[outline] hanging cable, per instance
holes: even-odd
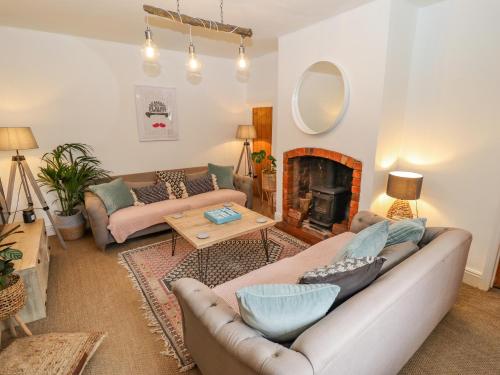
[[[223,0],[221,0],[220,3],[220,15],[221,23],[224,24],[224,20],[223,7]]]

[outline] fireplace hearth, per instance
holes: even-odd
[[[350,222],[358,209],[361,180],[361,162],[343,154],[333,151],[316,148],[302,148],[284,152],[283,199],[283,220],[291,225],[304,231],[311,232],[319,238],[323,238],[344,232],[348,229]]]

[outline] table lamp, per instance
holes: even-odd
[[[239,125],[237,129],[236,138],[239,139],[244,140],[243,146],[236,171],[238,173],[244,156],[244,154],[246,158],[245,167],[245,175],[252,177],[255,175],[254,167],[252,162],[251,153],[249,139],[255,139],[257,136],[255,128],[253,125]]]
[[[418,200],[420,197],[423,179],[422,175],[417,173],[401,171],[394,171],[389,173],[386,193],[390,196],[397,199],[396,200],[389,209],[386,216],[391,219],[400,219],[413,218],[413,214],[408,201],[411,200]],[[417,216],[418,218],[418,212],[417,203],[415,203]]]
[[[28,206],[23,212],[23,219],[25,223],[32,223],[36,218],[34,210],[33,201],[29,185],[31,185],[41,204],[53,226],[62,245],[66,246],[56,226],[50,213],[49,208],[29,167],[24,156],[19,154],[19,150],[37,149],[38,145],[30,127],[0,127],[0,151],[15,151],[16,153],[12,158],[6,199],[4,196],[0,197],[0,202],[6,202],[7,214],[7,220],[11,213],[11,206],[14,190],[14,186],[16,175],[16,170],[19,171],[22,186],[27,200]]]

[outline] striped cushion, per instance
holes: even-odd
[[[415,219],[408,219],[397,221],[393,223],[389,226],[389,232],[387,241],[385,245],[388,246],[405,242],[410,241],[416,244],[421,240],[424,234],[425,230],[426,218],[419,218]]]
[[[211,191],[216,190],[214,184],[215,183],[213,176],[207,173],[206,175],[193,179],[186,181],[185,185],[189,196],[191,196]]]
[[[169,199],[169,197],[166,185],[164,182],[159,182],[159,183],[152,185],[137,188],[133,188],[132,190],[138,203],[149,204]]]

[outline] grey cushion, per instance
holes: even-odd
[[[368,286],[375,280],[381,269],[386,259],[379,257],[364,257],[362,258],[346,258],[331,265],[315,269],[307,272],[300,278],[299,283],[304,284],[325,284],[325,283],[338,285],[341,289],[332,307],[336,307],[356,293]]]
[[[381,257],[385,258],[386,260],[381,269],[379,275],[380,276],[385,273],[418,251],[419,249],[418,245],[417,245],[411,241],[401,243],[397,244],[388,246],[383,249],[379,255]]]
[[[212,191],[215,190],[214,187],[212,176],[208,174],[204,174],[204,175],[199,177],[195,179],[186,180],[185,184],[187,191],[188,195],[191,196]]]
[[[216,175],[217,179],[218,186],[222,189],[234,189],[234,177],[233,172],[234,166],[221,166],[209,163],[208,166],[208,170],[209,174],[213,174]]]
[[[167,189],[165,182],[160,182],[156,184],[132,189],[136,196],[138,201],[145,204],[149,204],[165,200],[167,200],[169,197]]]

